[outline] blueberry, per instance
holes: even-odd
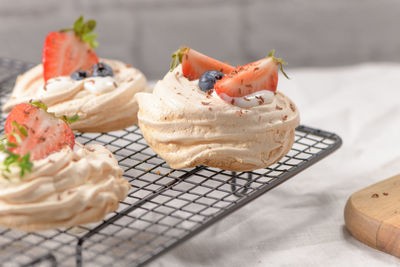
[[[213,89],[214,85],[216,81],[221,79],[224,75],[224,74],[220,72],[215,70],[211,70],[203,73],[199,80],[199,86],[202,91],[206,92],[211,89]]]
[[[92,76],[95,77],[100,77],[113,76],[113,72],[112,68],[108,65],[100,62],[92,66]]]
[[[87,78],[89,76],[89,72],[83,70],[79,70],[75,72],[70,76],[70,77],[75,80],[81,80]]]

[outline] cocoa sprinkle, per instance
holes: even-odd
[[[258,103],[259,101],[259,105],[263,104],[264,102],[264,100],[262,96],[255,96],[255,98],[259,100]]]

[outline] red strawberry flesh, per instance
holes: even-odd
[[[222,62],[207,56],[193,49],[184,47],[180,50],[183,52],[182,59],[182,67],[183,75],[190,80],[194,80],[199,79],[204,72],[211,70],[216,70],[221,72],[227,74],[234,70],[234,67]]]
[[[21,138],[22,142],[19,144],[14,136],[9,136],[9,142],[15,143],[19,146],[10,149],[11,152],[18,154],[22,156],[30,152],[30,160],[37,160],[45,158],[49,155],[58,151],[67,146],[73,149],[75,142],[75,138],[70,126],[62,120],[53,116],[42,109],[29,104],[23,103],[15,106],[8,116],[5,123],[5,133],[9,134],[15,131]],[[25,128],[28,135],[26,136],[22,135],[13,123],[16,122]]]
[[[42,57],[44,81],[46,81],[51,78],[59,76],[68,76],[78,70],[89,70],[92,66],[98,62],[98,57],[88,44],[84,42],[72,32],[51,32],[46,37],[43,49]]]
[[[280,63],[273,59],[275,57],[268,57],[243,66],[238,67],[233,71],[215,83],[214,88],[217,94],[221,95],[223,93],[231,97],[243,97],[245,96],[261,90],[265,90],[276,91],[278,80],[278,72]]]

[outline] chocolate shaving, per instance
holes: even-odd
[[[250,101],[251,100],[246,97],[244,97],[242,98],[246,101]]]
[[[259,105],[262,105],[264,102],[264,100],[262,96],[255,96],[255,98],[259,100],[258,103],[259,101]]]
[[[276,106],[276,110],[282,110],[283,108],[277,105]]]
[[[376,193],[375,193],[371,195],[371,198],[379,198],[379,195]]]
[[[290,107],[290,108],[294,113],[295,111],[295,107],[291,102]]]
[[[206,102],[202,101],[201,104],[205,105],[209,105],[210,103],[211,102]]]
[[[384,197],[385,196],[386,196],[390,195],[386,192],[383,192]]]
[[[260,69],[257,67],[254,69],[254,72]]]
[[[232,98],[231,103],[233,106],[235,102],[235,99]]]
[[[282,120],[285,121],[287,120],[288,116],[286,115],[282,117]]]

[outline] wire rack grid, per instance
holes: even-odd
[[[0,227],[0,259],[4,266],[135,266],[146,264],[234,211],[318,161],[341,146],[341,138],[335,134],[300,125],[296,130],[295,142],[288,154],[277,163],[265,169],[238,173],[202,166],[181,170],[172,169],[148,147],[138,127],[134,126],[123,130],[106,133],[77,133],[76,140],[84,144],[95,143],[103,144],[112,151],[124,171],[124,176],[130,183],[132,187],[126,199],[120,202],[118,210],[110,214],[101,222],[65,229],[60,229],[30,233],[12,230]],[[13,60],[0,59],[0,105],[6,101],[17,75],[33,65]],[[5,115],[1,114],[0,129],[2,133]]]

